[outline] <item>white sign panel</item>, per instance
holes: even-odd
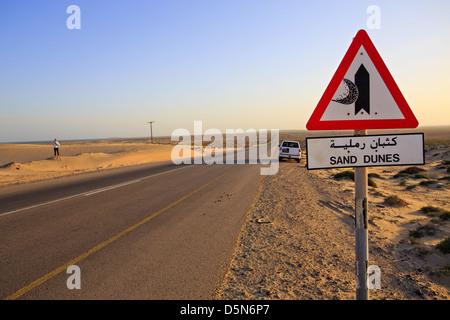
[[[314,169],[339,168],[352,167],[394,166],[413,165],[422,165],[425,163],[424,150],[424,136],[422,132],[415,134],[404,134],[349,136],[306,138],[307,152],[307,169]]]
[[[340,120],[344,121],[351,120],[375,120],[398,119],[404,119],[403,115],[385,84],[364,48],[361,45],[360,52],[355,58],[349,68],[331,101],[324,113],[320,121],[327,121]],[[366,90],[367,101],[358,106],[358,91],[360,99],[362,94],[362,89]],[[359,80],[363,84],[358,84],[358,74],[368,77],[366,82]],[[363,88],[364,83],[368,88]]]
[[[382,129],[405,128],[414,128],[418,127],[418,122],[375,47],[365,30],[359,30],[323,95],[306,125],[308,130]]]

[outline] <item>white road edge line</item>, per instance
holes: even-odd
[[[102,192],[110,190],[124,186],[139,182],[141,181],[141,179],[137,179],[131,181],[119,184],[118,184],[103,188],[88,192],[83,194],[84,196],[88,196]]]
[[[191,166],[184,166],[179,168],[178,168],[158,173],[141,178],[122,183],[102,188],[96,189],[91,191],[80,193],[75,195],[69,196],[62,198],[53,200],[35,205],[15,210],[0,214],[0,217],[27,210],[54,203],[70,199],[75,197],[82,196],[88,196],[102,192],[118,188],[124,186],[139,182],[145,179],[168,173],[186,168]]]

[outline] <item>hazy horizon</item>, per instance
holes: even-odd
[[[378,134],[381,132],[388,134],[395,134],[395,132],[416,132],[426,130],[441,129],[450,130],[450,125],[436,125],[434,126],[420,126],[416,128],[408,129],[380,129],[368,130],[368,134]],[[63,142],[94,141],[107,140],[143,140],[150,141],[151,137],[149,136],[118,136],[116,137],[108,137],[86,138],[62,139],[58,139],[58,141]],[[283,129],[279,130],[280,134],[295,132],[307,133],[312,136],[320,136],[318,135],[329,136],[334,134],[337,132],[345,132],[345,135],[353,135],[353,130],[334,130],[310,131],[306,129]],[[46,140],[0,141],[0,144],[25,144],[29,143],[31,144],[38,143],[52,143],[54,139],[53,137]],[[170,139],[172,135],[168,135],[163,135],[153,136],[156,144],[158,139]],[[245,129],[243,128],[228,128],[231,129]],[[254,129],[257,131],[260,129],[251,128],[247,129]],[[207,129],[217,129],[215,128],[204,128]]]

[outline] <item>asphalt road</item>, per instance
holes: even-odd
[[[0,298],[8,299],[212,299],[216,288],[228,266],[232,252],[247,212],[256,194],[261,178],[259,165],[200,165],[176,166],[170,163],[161,163],[119,169],[0,189]],[[81,289],[69,289],[66,283],[77,283],[73,278],[79,274]],[[70,265],[79,266],[79,273],[67,272]]]

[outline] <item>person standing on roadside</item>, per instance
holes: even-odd
[[[56,137],[53,142],[54,153],[54,157],[56,158],[59,157],[59,148],[60,144],[57,140]]]

